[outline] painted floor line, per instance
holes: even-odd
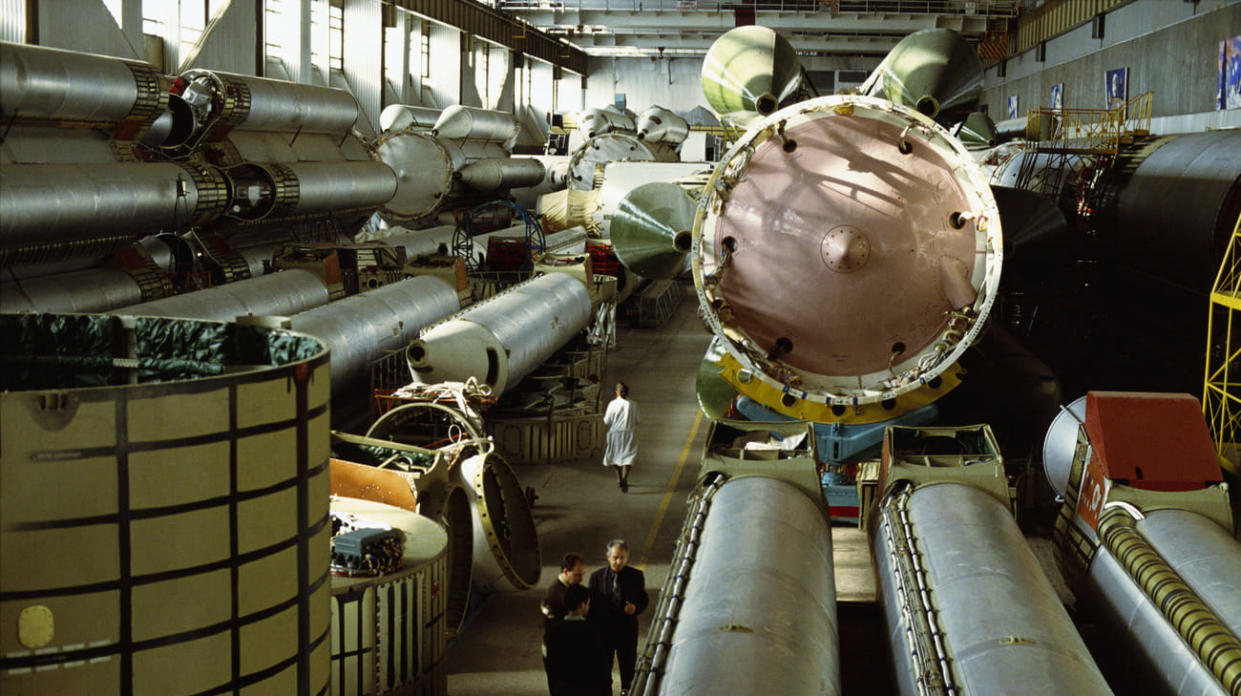
[[[696,409],[696,416],[662,500],[659,506],[649,532],[643,545],[641,556],[635,567],[641,570],[645,569],[646,563],[669,506],[698,430],[703,418],[702,409]]]

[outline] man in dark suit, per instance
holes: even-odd
[[[567,553],[563,558],[559,575],[546,590],[540,605],[544,623],[542,650],[544,665],[548,675],[549,689],[551,685],[551,674],[548,664],[547,640],[551,628],[565,619],[567,612],[564,602],[564,595],[570,586],[580,586],[585,576],[585,563],[578,553]]]
[[[563,620],[550,627],[547,638],[547,663],[551,696],[610,696],[610,654],[605,656],[603,641],[596,626],[585,621],[590,608],[590,591],[578,583],[565,588],[564,602],[567,612]]]
[[[588,618],[599,627],[605,646],[609,685],[613,652],[619,667],[623,696],[631,686],[635,670],[638,633],[638,615],[647,607],[649,600],[645,587],[644,573],[627,565],[628,549],[625,540],[617,539],[607,543],[607,566],[592,573],[589,583],[593,609]]]

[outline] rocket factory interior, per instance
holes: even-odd
[[[539,600],[571,551],[595,569],[618,537],[646,581],[635,669],[605,693],[850,695],[1241,694],[1241,447],[1241,339],[1231,333],[1241,297],[1241,0],[0,0],[0,694],[532,695],[549,693]],[[609,438],[603,415],[619,381],[642,409],[629,485],[601,463]]]

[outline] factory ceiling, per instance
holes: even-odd
[[[989,31],[1002,30],[1017,13],[1021,2],[989,0],[898,0],[885,2],[866,0],[496,0],[497,7],[553,36],[562,37],[593,56],[702,55],[719,34],[741,24],[759,24],[772,28],[788,39],[799,54],[823,56],[883,56],[902,38],[920,29],[943,28],[955,30],[972,42],[982,40]]]

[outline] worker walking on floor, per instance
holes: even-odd
[[[616,397],[609,403],[604,416],[604,423],[608,428],[603,464],[616,467],[618,485],[622,492],[627,492],[629,471],[636,457],[637,451],[636,429],[639,421],[638,406],[628,398],[630,388],[623,382],[618,382],[615,389]]]

